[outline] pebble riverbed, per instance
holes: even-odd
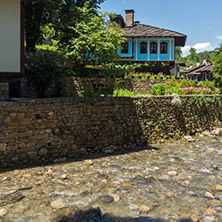
[[[205,134],[190,143],[184,139],[177,141],[173,141],[158,145],[152,145],[139,150],[130,149],[130,152],[116,155],[113,153],[108,155],[66,163],[21,169],[4,170],[0,171],[0,221],[7,222],[60,222],[64,221],[85,222],[121,222],[133,221],[137,222],[160,221],[201,221],[205,222],[222,221],[222,137]]]

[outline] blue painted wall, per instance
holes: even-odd
[[[174,38],[164,38],[158,37],[156,38],[145,38],[147,39],[141,38],[134,38],[133,41],[133,55],[132,54],[132,39],[127,39],[129,46],[128,54],[121,54],[121,50],[119,48],[118,52],[122,57],[123,60],[138,61],[173,61],[174,59],[174,54],[175,42]],[[156,42],[157,44],[157,53],[155,54],[151,54],[150,51],[150,43],[152,42]],[[167,54],[161,54],[160,51],[160,44],[163,42],[167,42]],[[146,42],[147,44],[147,54],[141,54],[140,51],[140,45],[142,42]],[[124,57],[131,57],[129,56],[133,56],[133,58],[134,59],[125,58],[124,60]],[[171,41],[171,48],[170,45],[170,39]],[[149,41],[149,45],[148,43]]]
[[[128,47],[128,53],[125,53],[121,54],[121,49],[118,50],[118,53],[123,57],[128,57],[132,56],[132,40],[130,39],[126,41],[128,44],[129,49]]]

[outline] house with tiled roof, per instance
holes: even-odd
[[[125,22],[121,15],[117,15],[117,17],[113,20],[118,23],[121,27],[124,32],[123,36],[127,39],[122,45],[118,52],[121,56],[121,61],[126,63],[131,62],[169,62],[169,65],[165,71],[167,74],[171,73],[177,76],[178,68],[175,62],[175,46],[185,46],[187,36],[178,32],[173,31],[148,25],[140,24],[140,22],[134,20],[134,10],[125,10]],[[156,71],[162,71],[161,69]]]
[[[209,60],[205,59],[202,64],[200,64],[198,63],[195,67],[191,67],[186,70],[180,70],[180,72],[183,72],[186,76],[188,79],[193,80],[199,81],[204,80],[212,80],[213,78],[212,74],[213,66],[211,62]]]

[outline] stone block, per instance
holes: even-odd
[[[47,155],[48,152],[46,148],[42,148],[41,150],[40,148],[39,155],[42,156]]]
[[[1,143],[0,146],[0,150],[1,152],[6,151],[7,145],[6,143]]]
[[[27,153],[30,158],[33,158],[37,156],[38,155],[37,152],[33,151],[34,152],[29,152]]]

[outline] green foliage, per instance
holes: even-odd
[[[151,90],[151,94],[154,95],[165,95],[166,87],[163,83],[158,83],[154,85]]]
[[[96,90],[89,88],[87,88],[83,90],[78,93],[79,97],[100,97],[101,93],[99,89],[94,89]]]
[[[200,59],[202,62],[205,58],[206,59],[210,60],[211,59],[212,51],[211,52],[209,51],[206,51],[198,53]]]
[[[53,23],[54,16],[56,9],[62,1],[63,0],[56,0],[58,1],[50,0],[40,0],[36,1],[31,1],[26,4],[25,5],[25,20],[26,40],[26,46],[28,51],[34,51],[35,49],[36,43],[42,43],[43,38],[44,40],[44,35],[42,27],[46,26],[48,24]]]
[[[186,64],[189,66],[190,65],[194,66],[198,63],[196,62],[200,62],[200,59],[197,53],[195,48],[191,48],[189,52],[191,53],[188,55],[186,61],[187,59]]]
[[[79,22],[79,17],[77,12],[76,7],[83,7],[86,2],[89,2],[88,5],[89,8],[99,8],[99,5],[105,0],[88,0],[90,1],[84,0],[40,0],[36,1],[28,1],[25,5],[25,23],[26,35],[27,51],[35,51],[36,42],[41,44],[44,38],[55,38],[59,40],[60,44],[66,44],[70,39],[74,37],[73,34],[69,28],[69,26],[75,26],[75,24]]]
[[[219,93],[219,90],[216,86],[216,82],[214,81],[204,80],[206,81],[202,81],[198,82],[197,86],[200,87],[205,88],[209,88],[217,93]]]
[[[165,84],[161,83],[158,83],[153,86],[151,90],[151,94],[154,95],[171,95],[174,93],[179,94],[177,95],[196,94],[219,94],[220,90],[216,87],[215,86],[215,82],[207,81],[200,81],[197,86],[195,81],[183,79],[184,80],[177,81],[170,79],[165,82]]]
[[[47,90],[52,87],[56,90],[55,95],[56,96],[60,96],[60,95],[62,88],[63,82],[65,79],[69,74],[65,64],[65,61],[67,64],[67,60],[65,60],[63,56],[55,52],[49,51],[39,51],[35,53],[29,53],[26,55],[25,74],[25,79],[27,80],[27,84],[35,89],[36,92],[38,97],[47,97]]]
[[[181,47],[176,46],[175,49],[175,59],[179,61],[180,61],[182,56],[182,52]]]
[[[129,71],[135,71],[137,69],[144,67],[152,67],[150,68],[155,67],[166,67],[170,65],[169,62],[160,62],[156,61],[148,62],[143,62],[137,63],[131,62],[128,64],[121,64],[121,62],[117,60],[117,61],[106,64],[108,67],[117,69],[121,69]]]
[[[213,76],[216,81],[217,82],[219,87],[222,87],[222,43],[219,48],[216,49],[212,56],[213,66],[214,64],[213,69]]]
[[[84,8],[77,8],[78,14],[79,12],[81,22],[77,23],[76,26],[68,27],[75,33],[75,37],[70,40],[65,50],[67,56],[73,59],[81,70],[84,70],[85,66],[88,64],[106,63],[114,61],[118,59],[117,48],[124,40],[122,37],[123,32],[120,29],[119,25],[116,23],[111,23],[107,18],[107,14],[102,14],[99,16],[93,14],[93,9],[88,9],[89,5],[85,4]]]
[[[145,96],[139,92],[135,89],[131,90],[132,91],[125,89],[117,89],[119,88],[115,89],[113,93],[113,97],[130,97],[141,96]]]

